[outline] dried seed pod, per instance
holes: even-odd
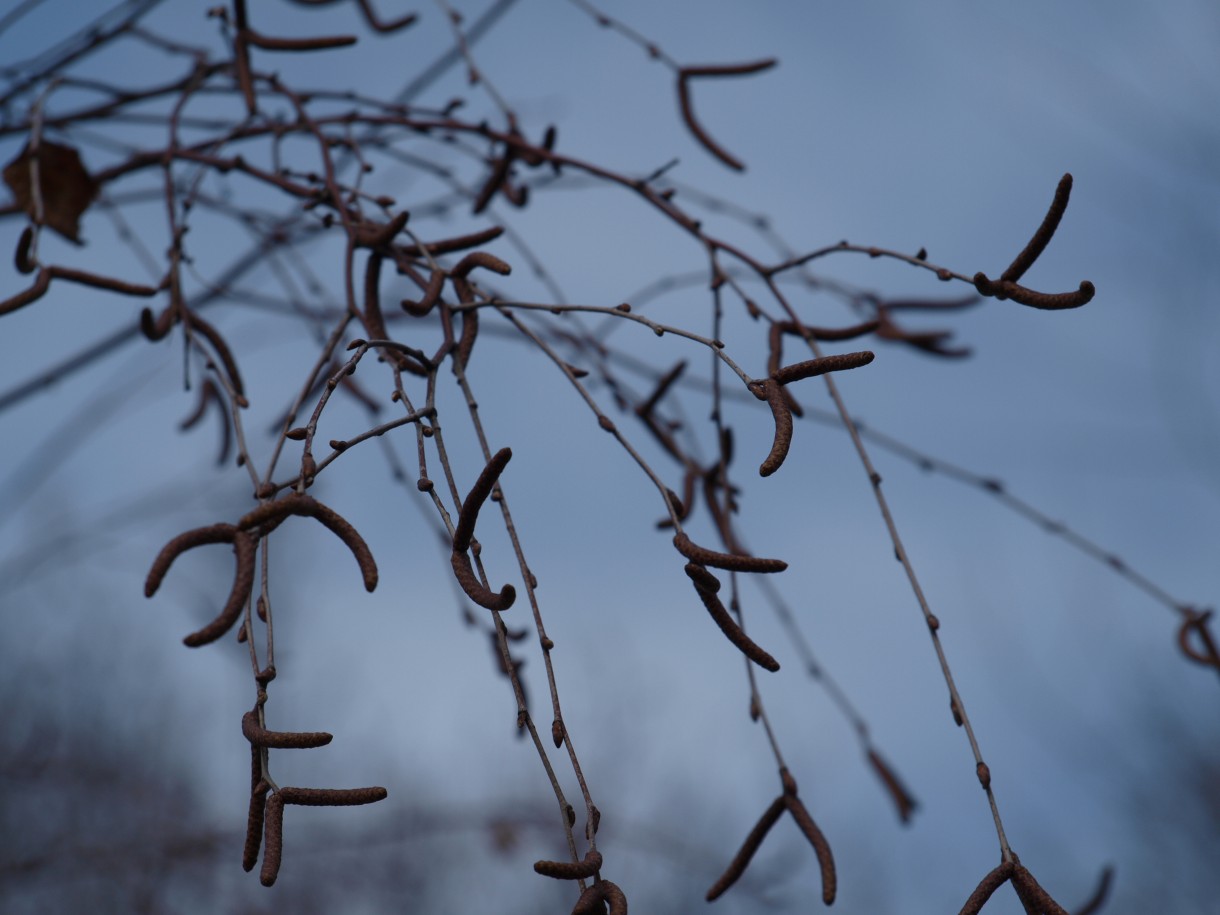
[[[603,862],[602,854],[591,848],[580,862],[566,862],[546,860],[536,861],[533,866],[537,874],[553,878],[569,880],[586,879],[593,877],[601,867]]]
[[[242,718],[242,733],[253,746],[269,748],[293,748],[300,749],[315,748],[327,745],[334,739],[332,734],[325,732],[299,732],[271,731],[260,725],[255,712],[249,710]]]
[[[719,897],[741,877],[769,831],[785,810],[784,796],[780,796],[773,801],[753,828],[724,872],[706,893],[706,899],[709,903]]]
[[[996,889],[1008,880],[1012,874],[1013,864],[1009,861],[1004,861],[985,876],[971,894],[960,911],[959,915],[977,915]]]
[[[804,805],[796,795],[787,793],[781,797],[789,812],[814,849],[820,867],[822,884],[822,899],[826,905],[832,905],[837,891],[837,878],[833,858],[829,844]]]
[[[787,563],[781,560],[761,558],[743,555],[717,552],[693,543],[685,533],[674,535],[673,542],[680,553],[693,562],[699,565],[723,569],[729,571],[767,573],[783,572],[787,567]]]
[[[282,855],[283,825],[283,815],[284,801],[279,791],[267,798],[265,810],[265,826],[263,863],[260,874],[260,882],[265,886],[270,887],[275,883],[280,867]]]

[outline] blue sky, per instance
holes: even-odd
[[[761,215],[799,252],[843,240],[915,252],[962,273],[999,273],[1037,227],[1061,174],[1075,175],[1073,198],[1055,239],[1025,281],[1051,292],[1094,281],[1098,296],[1080,311],[1046,314],[997,300],[920,326],[951,326],[974,356],[953,362],[878,343],[876,363],[840,381],[849,409],[871,427],[988,477],[1113,551],[1187,603],[1214,603],[1220,518],[1217,274],[1217,12],[1204,3],[982,5],[945,2],[906,4],[619,3],[614,12],[686,64],[780,59],[774,71],[695,87],[697,111],[710,132],[749,167],[734,175],[700,149],[680,123],[670,72],[566,3],[518,4],[474,50],[482,72],[519,113],[527,136],[557,124],[561,152],[643,176],[677,158],[673,182],[716,195]],[[640,836],[673,835],[728,859],[776,788],[764,734],[749,721],[740,659],[704,617],[662,532],[655,491],[536,352],[485,332],[471,374],[493,447],[515,450],[504,480],[542,600],[568,723],[606,823],[607,874],[626,887],[659,883]],[[1127,803],[1157,803],[1157,759],[1144,708],[1212,708],[1215,680],[1177,655],[1174,616],[1088,558],[972,490],[878,451],[874,457],[984,749],[1013,846],[1066,906],[1084,898],[1103,862],[1141,866]],[[752,477],[771,437],[766,407],[742,400],[731,406],[743,492],[740,525],[753,549],[791,562],[779,582],[824,666],[844,688],[923,805],[912,827],[898,828],[846,724],[799,664],[757,593],[745,588],[751,631],[785,666],[762,684],[786,757],[841,860],[843,911],[938,911],[956,906],[996,860],[994,836],[963,733],[952,726],[935,657],[845,434],[802,422],[788,464],[768,481]],[[181,345],[140,343],[0,414],[0,561],[15,583],[0,592],[10,639],[49,659],[79,640],[116,639],[127,662],[160,672],[122,690],[166,692],[181,702],[205,795],[230,798],[248,777],[236,724],[251,699],[244,650],[228,642],[190,653],[179,642],[222,596],[228,557],[183,565],[152,603],[142,597],[143,574],[160,544],[182,530],[238,515],[249,503],[247,477],[214,467],[214,426],[178,434],[195,394],[181,391]],[[282,663],[272,699],[294,727],[334,730],[332,747],[276,764],[302,782],[386,783],[393,803],[416,804],[416,784],[439,806],[467,810],[501,797],[546,799],[537,757],[513,738],[511,696],[492,668],[485,638],[460,623],[445,562],[408,489],[392,488],[375,446],[346,455],[318,492],[362,530],[382,564],[383,584],[371,598],[329,537],[290,531],[283,554],[305,557],[283,586]],[[614,306],[660,278],[704,269],[701,250],[627,193],[582,185],[536,193],[529,209],[495,212],[526,241],[571,302]],[[139,303],[58,287],[45,300],[0,320],[0,390],[133,319]],[[421,23],[399,38],[364,36],[356,51],[274,60],[287,81],[393,91],[451,42],[439,10],[425,5]],[[256,397],[246,421],[254,450],[298,380],[312,342],[273,316],[221,304],[210,315],[232,340]],[[818,276],[904,298],[969,292],[898,264],[847,253],[818,263]],[[84,217],[85,250],[47,240],[43,256],[138,276],[138,262],[97,207]],[[783,911],[805,910],[817,868],[792,831],[773,836],[756,863],[789,875]],[[346,4],[324,12],[276,2],[257,9],[256,27],[275,35],[354,30]],[[0,37],[0,60],[20,59],[57,36],[64,4],[48,1]],[[624,326],[613,342],[664,368],[680,357],[706,378],[705,349]],[[646,313],[706,332],[709,298],[700,282],[658,296]],[[219,273],[245,240],[208,223],[189,242],[201,275]],[[369,179],[411,210],[436,197],[437,185],[403,165]],[[202,2],[160,8],[149,23],[218,47]],[[495,121],[489,99],[455,70],[418,101],[438,107],[457,94]],[[755,324],[731,317],[730,354],[760,373],[765,352]],[[331,302],[342,301],[335,246],[302,249]],[[794,290],[796,303],[813,323],[846,323],[851,314],[825,294]],[[449,391],[456,471],[467,486],[479,470]],[[492,249],[518,267],[507,292],[546,301],[519,251],[502,242]],[[155,205],[132,205],[133,229],[163,251],[164,213]],[[709,212],[706,227],[759,253],[764,243],[736,221]],[[558,850],[557,834],[537,833],[506,882]],[[144,78],[133,57],[110,55],[94,71],[125,85]],[[441,235],[474,225],[463,213],[434,218],[421,210],[411,226]],[[41,565],[44,538],[68,537],[68,563]],[[504,543],[480,527],[498,572],[512,574]],[[523,649],[534,696],[545,693],[537,651]],[[706,402],[695,388],[682,393],[692,423],[706,414]],[[0,270],[0,296],[21,289],[26,278]],[[825,392],[807,380],[800,399],[827,408]],[[21,223],[0,221],[0,245],[15,245]],[[350,409],[334,421],[352,435],[361,416]],[[1216,733],[1192,722],[1196,739],[1214,750]],[[95,142],[84,157],[93,168],[110,154]],[[57,615],[35,609],[51,595],[66,605]],[[986,911],[1014,912],[1017,901],[997,898]],[[0,139],[5,162],[22,142]]]

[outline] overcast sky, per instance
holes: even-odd
[[[559,151],[638,177],[663,167],[693,212],[702,190],[761,216],[798,252],[845,240],[914,253],[964,274],[1001,272],[1040,222],[1061,175],[1074,174],[1073,198],[1055,239],[1024,282],[1055,293],[1092,280],[1097,298],[1080,310],[1049,314],[990,299],[970,311],[910,319],[921,328],[951,327],[973,356],[949,361],[878,341],[876,362],[839,382],[850,410],[870,427],[989,478],[1098,543],[1187,603],[1213,605],[1220,583],[1220,325],[1215,294],[1220,276],[1219,12],[1207,2],[769,4],[617,3],[614,13],[687,65],[779,59],[768,73],[695,85],[697,112],[711,134],[748,165],[736,175],[708,155],[681,125],[670,71],[569,3],[518,3],[473,50],[484,75],[517,111],[527,137],[557,125]],[[497,335],[489,315],[470,374],[493,448],[514,448],[504,483],[539,589],[568,723],[604,820],[605,871],[643,911],[656,910],[667,867],[708,886],[778,788],[764,734],[749,718],[741,659],[707,620],[663,531],[656,491],[537,352]],[[1175,614],[981,492],[877,450],[873,455],[977,730],[1013,847],[1064,906],[1078,905],[1107,861],[1119,865],[1114,911],[1146,862],[1132,812],[1180,804],[1148,723],[1176,708],[1191,739],[1215,754],[1215,677],[1177,653]],[[179,434],[196,394],[182,390],[182,341],[135,340],[101,363],[0,412],[0,601],[9,645],[44,663],[96,650],[116,658],[114,675],[64,690],[180,702],[180,733],[217,827],[240,830],[248,762],[237,724],[252,698],[245,648],[229,641],[191,652],[179,642],[224,598],[229,557],[185,560],[152,602],[141,594],[148,563],[179,531],[236,517],[250,504],[245,471],[215,467],[215,420]],[[899,827],[846,722],[802,667],[756,588],[743,588],[751,631],[784,665],[762,688],[789,765],[840,859],[842,912],[954,911],[997,857],[994,833],[964,734],[952,725],[936,658],[846,434],[827,425],[799,422],[789,463],[767,481],[752,470],[770,445],[770,412],[750,399],[733,404],[744,539],[761,555],[784,557],[792,567],[776,580],[817,652],[922,804],[911,827]],[[346,454],[316,490],[363,531],[382,567],[382,586],[370,597],[330,536],[285,531],[283,556],[303,556],[277,588],[278,679],[271,696],[285,727],[334,731],[332,746],[280,762],[286,784],[386,784],[391,810],[482,811],[485,800],[528,800],[548,816],[547,786],[534,750],[514,739],[514,706],[482,634],[462,624],[443,553],[412,489],[392,485],[375,442]],[[630,194],[575,181],[537,192],[524,212],[498,205],[493,216],[520,234],[569,302],[608,306],[635,299],[655,281],[705,270],[702,250]],[[360,31],[356,50],[255,59],[294,85],[396,93],[453,41],[438,7],[423,5],[419,24],[398,37],[367,36],[347,3],[323,11],[279,2],[258,4],[253,25],[269,35]],[[0,395],[91,341],[131,324],[142,304],[62,284],[36,304],[0,319]],[[269,453],[268,429],[300,380],[311,341],[276,316],[222,303],[208,313],[233,343],[254,395],[245,419],[252,451]],[[816,275],[899,298],[961,295],[971,290],[894,262],[847,254],[818,261]],[[83,250],[48,238],[43,259],[150,280],[98,205],[82,221]],[[812,855],[785,822],[754,864],[778,879],[778,911],[810,911],[818,877]],[[487,223],[427,210],[439,187],[404,164],[368,179],[413,212],[412,228],[437,237]],[[0,34],[0,61],[23,60],[76,27],[65,0],[48,0]],[[686,357],[693,379],[709,376],[706,349],[625,325],[610,340],[661,370]],[[657,319],[710,333],[710,302],[703,278],[641,303]],[[207,2],[181,2],[155,10],[147,25],[218,50]],[[145,50],[82,62],[83,71],[131,86],[172,65]],[[198,275],[216,277],[244,247],[236,232],[203,228],[189,240]],[[534,889],[531,860],[561,854],[559,827],[533,832],[498,881]],[[414,101],[438,107],[461,94],[466,118],[497,113],[457,67]],[[517,268],[498,288],[515,298],[551,301],[520,250],[503,240],[491,248]],[[725,335],[731,356],[761,375],[765,354],[756,324],[732,317]],[[340,247],[301,247],[330,304],[342,302]],[[812,324],[847,323],[853,315],[830,296],[792,286],[793,301]],[[159,258],[165,246],[163,207],[131,204],[132,226]],[[705,213],[706,229],[769,258],[765,240],[724,213]],[[100,123],[74,139],[91,169],[115,161]],[[514,575],[505,544],[479,526],[489,550],[493,581]],[[541,655],[527,639],[525,677],[535,697],[545,697]],[[647,434],[595,387],[600,404],[641,445]],[[695,386],[681,391],[690,422],[703,422],[708,400]],[[0,249],[12,250],[23,222],[0,220]],[[803,403],[830,408],[815,380],[799,383]],[[362,416],[349,409],[327,435],[354,435]],[[454,467],[467,487],[482,462],[460,453]],[[0,297],[27,284],[10,266],[0,270]],[[242,284],[283,295],[269,268]],[[452,389],[448,433],[468,445]],[[282,880],[307,879],[289,849]],[[996,898],[987,913],[1018,912],[1016,898]],[[0,137],[6,163],[26,138]],[[714,909],[752,910],[730,892]],[[656,457],[668,486],[681,474]],[[484,6],[457,3],[470,23]],[[714,542],[705,520],[691,536]],[[523,601],[506,621],[528,620]]]

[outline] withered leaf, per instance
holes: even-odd
[[[32,191],[31,174],[31,160],[37,155],[43,224],[69,240],[79,244],[79,220],[97,194],[98,185],[85,168],[77,149],[43,140],[39,145],[36,153],[32,154],[28,143],[17,157],[4,167],[3,178],[11,191],[15,201],[32,219],[36,219],[36,208]]]

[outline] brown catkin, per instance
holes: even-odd
[[[960,911],[958,915],[977,915],[996,889],[1010,878],[1013,868],[1012,862],[1007,862],[1002,863],[987,874],[973,891]]]
[[[688,562],[684,570],[694,583],[696,587],[714,594],[720,591],[721,582],[705,568],[693,562]]]
[[[367,591],[372,592],[378,583],[378,573],[375,561],[366,543],[352,525],[331,508],[305,494],[293,493],[273,501],[265,502],[239,520],[238,527],[244,530],[257,529],[257,536],[264,536],[291,515],[311,517],[317,520],[330,530],[349,548],[359,567]]]
[[[778,384],[782,385],[831,372],[857,368],[871,363],[875,357],[871,351],[861,351],[849,353],[832,355],[799,362],[777,369],[771,376]]]
[[[490,458],[472,487],[460,510],[458,523],[455,528],[453,543],[453,550],[463,552],[469,548],[479,512],[512,456],[512,450],[506,447],[499,450]]]
[[[20,235],[14,258],[16,269],[23,274],[28,274],[37,269],[37,263],[29,258],[32,247],[34,236],[33,228],[27,225]]]
[[[1026,246],[1013,261],[1001,276],[1001,281],[1016,283],[1041,254],[1053,236],[1069,202],[1073,179],[1071,173],[1065,173],[1058,183],[1052,202],[1041,224]]]
[[[890,766],[879,756],[874,749],[868,748],[867,755],[870,765],[881,780],[895,805],[901,822],[907,823],[918,804]]]
[[[773,415],[775,430],[771,450],[760,466],[759,473],[764,477],[772,475],[779,469],[789,452],[793,434],[793,424],[791,408],[788,402],[784,397],[779,383],[773,379],[768,379],[764,386],[765,396]]]
[[[229,524],[218,524],[186,532],[171,540],[155,559],[145,583],[145,597],[153,597],[173,561],[183,552],[204,543],[232,542],[236,560],[233,586],[228,599],[218,616],[205,627],[185,637],[184,643],[190,647],[198,647],[221,638],[237,621],[254,585],[256,560],[256,540]]]
[[[401,300],[401,306],[403,310],[415,317],[423,317],[427,315],[439,300],[442,292],[445,278],[444,273],[438,269],[430,273],[428,281],[424,289],[423,297],[417,302],[406,299]]]
[[[673,542],[678,551],[689,560],[699,565],[723,569],[729,571],[767,573],[776,573],[784,571],[787,567],[786,561],[719,552],[694,544],[685,533],[674,535]]]
[[[829,844],[800,799],[794,793],[783,795],[782,800],[795,821],[814,849],[820,868],[821,873],[823,902],[827,905],[832,905],[837,891],[837,877],[832,853]]]
[[[275,882],[280,868],[282,854],[283,824],[283,814],[284,802],[280,792],[276,792],[267,799],[265,811],[263,863],[260,874],[260,881],[263,886],[271,887]]]
[[[266,803],[266,796],[269,789],[268,783],[260,779],[252,790],[250,800],[246,835],[243,851],[242,867],[247,872],[251,871],[257,862],[262,841]]]
[[[1033,876],[1019,861],[1015,861],[1010,879],[1013,886],[1026,909],[1030,911],[1035,911],[1042,915],[1068,915],[1067,911],[1061,906],[1044,890]]]
[[[784,796],[777,797],[759,819],[722,875],[707,892],[705,897],[708,902],[714,901],[728,889],[742,876],[766,835],[785,810]]]
[[[603,860],[601,854],[595,850],[590,850],[580,862],[567,862],[544,860],[536,861],[533,866],[537,874],[557,879],[566,879],[570,880],[591,878],[601,868]]]
[[[510,584],[505,584],[498,594],[480,583],[475,573],[468,553],[455,550],[451,554],[451,563],[456,579],[466,594],[472,601],[489,610],[503,612],[509,609],[515,601],[515,588]]]
[[[332,734],[325,732],[301,732],[271,731],[259,725],[255,712],[249,711],[243,716],[242,725],[243,736],[254,746],[279,749],[288,748],[302,749],[315,748],[327,745],[334,739]]]
[[[281,788],[278,794],[284,804],[304,806],[354,806],[374,803],[385,799],[389,795],[384,787],[374,786],[372,787],[345,789],[328,789],[287,787]]]
[[[993,281],[981,272],[975,274],[973,279],[976,289],[981,295],[1003,299],[1009,299],[1027,306],[1045,310],[1060,310],[1080,307],[1092,300],[1095,294],[1095,287],[1090,281],[1082,281],[1077,291],[1065,293],[1051,294],[1036,292],[1013,282]]]
[[[780,670],[780,664],[767,652],[749,638],[724,607],[716,593],[703,588],[695,581],[696,591],[713,620],[732,644],[736,647],[752,661],[767,670],[773,672]]]
[[[395,249],[401,256],[418,258],[423,256],[425,251],[431,255],[445,254],[476,247],[494,240],[504,233],[503,227],[495,226],[481,231],[425,244],[421,247],[416,245],[410,245]]]

